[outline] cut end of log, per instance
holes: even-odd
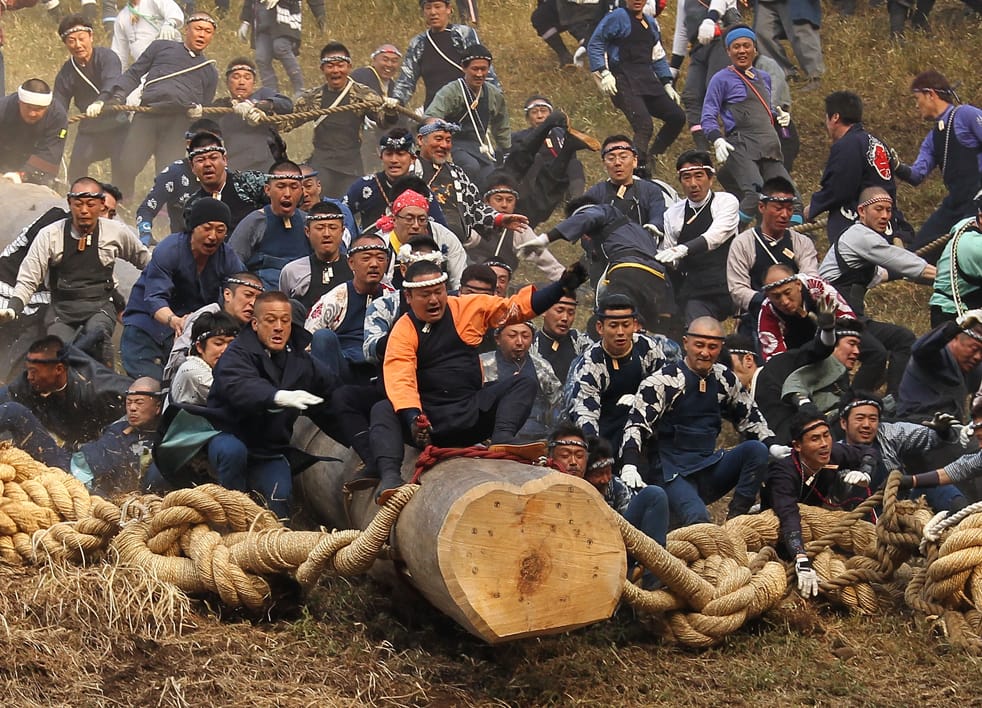
[[[490,643],[562,632],[608,619],[617,606],[626,573],[626,553],[614,514],[594,488],[582,480],[547,469],[497,462],[492,473],[480,479],[473,470],[437,476],[434,470],[410,505],[427,505],[431,513],[443,505],[447,513],[429,517],[431,523],[442,516],[435,542],[435,562],[427,578],[414,571],[413,582],[433,603],[456,618],[465,628]],[[429,505],[424,498],[429,491],[446,502]],[[446,487],[458,485],[458,494],[451,499]]]

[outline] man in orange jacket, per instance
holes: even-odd
[[[567,268],[559,281],[540,290],[528,285],[511,298],[483,295],[447,296],[447,276],[437,265],[424,260],[408,267],[403,284],[409,311],[394,324],[387,344],[383,372],[387,398],[372,407],[370,441],[375,454],[374,467],[381,478],[377,499],[382,504],[402,482],[400,471],[404,455],[404,439],[421,448],[431,442],[441,446],[469,446],[490,438],[492,444],[510,443],[531,412],[537,383],[527,377],[512,377],[483,386],[478,349],[488,329],[525,321],[553,306],[565,294],[571,294],[588,278],[586,269],[579,262]]]

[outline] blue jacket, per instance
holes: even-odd
[[[605,68],[614,69],[620,62],[620,50],[616,41],[628,37],[631,31],[631,16],[625,8],[619,8],[606,15],[594,31],[587,44],[587,50],[591,72],[599,71]],[[652,71],[664,83],[670,82],[672,78],[670,67],[664,56],[651,62]],[[660,44],[661,38],[660,27],[654,17],[645,13],[644,17],[656,42]]]
[[[164,307],[170,307],[179,317],[220,300],[223,280],[228,276],[246,270],[245,265],[226,242],[210,257],[203,270],[199,273],[190,247],[190,234],[178,233],[169,236],[156,247],[147,266],[133,286],[123,317],[123,324],[134,326],[144,331],[161,344],[172,334],[171,328],[153,319],[153,314]]]
[[[213,101],[218,83],[218,76],[214,60],[209,60],[202,54],[195,54],[182,43],[164,40],[154,40],[132,66],[110,86],[101,91],[99,98],[105,100],[110,98],[121,101],[140,85],[141,77],[147,75],[140,105],[183,111],[193,105],[208,105]]]
[[[310,333],[298,326],[293,326],[286,350],[272,355],[265,349],[252,328],[243,329],[219,360],[214,369],[214,379],[208,399],[208,407],[218,414],[213,421],[216,427],[237,437],[245,443],[250,451],[273,453],[289,448],[294,423],[302,412],[296,409],[276,407],[273,401],[276,392],[282,390],[304,390],[328,400],[339,383],[325,368],[305,351],[311,340]],[[319,415],[326,415],[325,404],[307,410],[304,414],[316,421]]]
[[[155,176],[152,187],[137,210],[137,233],[142,235],[149,230],[155,217],[163,207],[167,207],[170,232],[175,233],[183,231],[185,227],[183,213],[184,208],[190,197],[198,191],[199,185],[196,178],[191,171],[189,161],[183,158],[170,164]]]

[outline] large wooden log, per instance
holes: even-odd
[[[625,548],[612,511],[595,489],[583,480],[549,469],[508,461],[455,458],[440,463],[424,475],[421,488],[401,513],[393,541],[414,586],[434,605],[472,633],[490,643],[562,632],[610,618],[618,602],[626,573]]]
[[[430,602],[473,634],[490,643],[562,632],[610,618],[620,597],[626,571],[626,552],[612,511],[593,487],[584,481],[547,468],[499,460],[456,458],[442,462],[424,474],[421,488],[400,514],[392,540],[398,563],[377,560],[371,573],[376,579],[396,586],[406,581]],[[371,488],[355,494],[346,509],[342,485],[353,475],[357,462],[352,454],[301,417],[295,429],[293,443],[314,454],[342,457],[345,463],[319,463],[303,473],[300,485],[308,510],[329,526],[364,528],[377,512]],[[403,479],[411,479],[414,465],[410,456],[403,469]]]

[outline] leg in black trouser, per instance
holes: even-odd
[[[909,250],[915,251],[941,236],[947,234],[956,223],[965,218],[975,215],[974,205],[970,203],[961,208],[949,205],[946,198],[934,213],[930,215],[916,234],[914,241]],[[924,255],[925,260],[932,264],[936,263],[943,250],[939,248]]]
[[[866,319],[862,338],[860,359],[862,365],[853,382],[854,387],[858,390],[874,391],[885,378],[888,394],[897,395],[901,379],[911,354],[911,348],[916,338],[910,330],[897,325]]]
[[[121,154],[126,157],[119,163],[119,176],[114,172],[113,176],[124,195],[133,195],[135,180],[152,155],[155,160],[155,171],[158,172],[183,156],[185,142],[184,135],[188,121],[183,114],[158,115],[135,114],[122,145]]]
[[[573,58],[561,37],[562,28],[559,21],[555,0],[540,0],[531,17],[531,24],[541,38],[556,54],[561,66],[572,65]]]
[[[94,163],[107,159],[111,161],[112,174],[114,178],[118,174],[119,166],[119,152],[123,141],[119,132],[125,130],[125,124],[117,123],[118,130],[111,130],[93,133],[81,133],[76,137],[69,163],[68,174],[69,182],[88,175],[90,166]],[[132,194],[123,194],[128,199]]]
[[[649,154],[656,155],[664,153],[677,137],[685,123],[685,114],[663,90],[656,96],[640,96],[631,92],[629,83],[618,77],[618,93],[611,97],[611,101],[625,116],[634,132],[634,144],[639,151],[639,161]],[[663,124],[653,143],[651,140],[653,133],[652,117],[661,119]]]
[[[930,307],[930,325],[932,329],[948,321],[955,321],[957,318],[957,314],[945,312],[940,307],[935,305]]]
[[[381,383],[370,385],[348,385],[340,387],[332,394],[331,407],[335,414],[343,437],[339,442],[349,446],[357,453],[366,465],[363,476],[372,476],[374,472],[374,462],[372,448],[369,442],[369,434],[371,423],[371,412],[374,405],[386,398]]]
[[[609,294],[623,294],[629,296],[636,307],[643,325],[647,331],[659,333],[674,339],[681,332],[675,305],[674,297],[667,281],[654,275],[643,269],[632,267],[624,267],[608,271],[606,279],[602,280],[597,290],[597,301]]]

